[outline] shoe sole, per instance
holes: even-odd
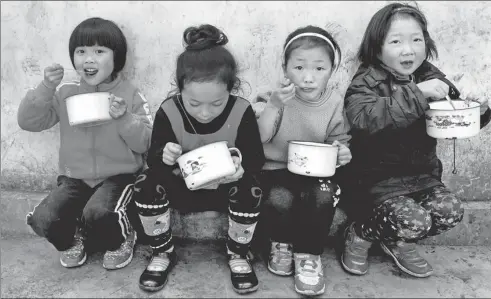
[[[324,287],[320,290],[317,292],[310,290],[306,290],[302,291],[297,288],[297,286],[295,286],[295,291],[300,294],[305,295],[315,296],[318,295],[323,294],[325,291],[325,284]]]
[[[103,263],[103,267],[108,270],[113,270],[122,268],[128,265],[132,260],[133,256],[133,252],[132,251],[128,259],[122,263],[119,264],[114,266],[110,266]]]
[[[257,285],[251,288],[245,289],[238,289],[234,287],[231,288],[235,289],[233,290],[239,294],[244,294],[253,292],[257,290],[259,286],[260,285]]]
[[[406,268],[401,264],[400,264],[398,260],[386,246],[381,241],[380,245],[384,252],[390,256],[391,256],[395,263],[398,267],[400,269],[404,272],[410,275],[420,278],[424,278],[429,276],[434,272],[432,271],[424,274],[420,274],[413,272],[410,270]]]
[[[69,265],[65,263],[61,260],[61,259],[60,257],[60,262],[63,267],[67,268],[71,268],[78,267],[84,264],[87,258],[87,254],[85,252],[84,256],[81,261],[76,264],[72,265]]]
[[[273,270],[270,266],[268,262],[268,270],[272,273],[279,276],[289,276],[293,274],[293,270],[289,272],[285,272],[276,270]]]
[[[349,268],[344,262],[344,252],[341,256],[341,263],[343,267],[347,272],[358,275],[363,275],[367,273],[368,271],[369,270],[364,271],[364,272]]]
[[[152,287],[146,286],[139,284],[140,289],[144,291],[151,292],[155,292],[159,291],[163,289],[167,282],[167,278],[162,285],[158,287]]]

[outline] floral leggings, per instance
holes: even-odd
[[[408,242],[413,242],[422,239],[426,237],[440,234],[456,226],[463,219],[464,211],[461,201],[456,196],[443,186],[438,186],[411,196],[400,196],[389,199],[373,209],[372,215],[366,220],[357,225],[360,230],[362,237],[371,241],[395,241],[402,240]]]

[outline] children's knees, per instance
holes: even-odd
[[[270,192],[268,198],[264,204],[272,207],[281,212],[285,212],[289,211],[292,207],[294,198],[293,199],[293,194],[285,188],[281,187],[273,187]]]
[[[421,206],[415,206],[411,208],[407,207],[400,209],[401,214],[394,214],[395,217],[391,217],[395,224],[397,228],[397,236],[406,240],[417,240],[422,238],[427,235],[430,230],[432,226],[432,219],[430,213]]]

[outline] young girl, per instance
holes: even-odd
[[[137,172],[143,168],[143,155],[150,147],[152,121],[145,97],[128,81],[124,80],[119,73],[125,65],[127,48],[126,40],[121,30],[111,21],[98,18],[90,18],[80,23],[71,34],[69,42],[69,53],[73,66],[81,77],[80,81],[60,84],[64,75],[64,69],[59,63],[44,69],[44,79],[36,89],[28,91],[18,110],[18,123],[22,129],[33,132],[45,131],[58,123],[60,128],[59,175],[57,185],[50,193],[27,217],[27,222],[38,235],[47,238],[61,253],[60,262],[65,267],[74,267],[82,265],[86,261],[85,238],[107,251],[103,258],[103,266],[108,269],[117,269],[125,266],[131,261],[136,236],[130,225],[127,213],[136,216],[135,208],[125,211],[131,197],[131,189],[128,185],[134,182]],[[113,119],[106,123],[87,127],[80,126],[72,127],[69,123],[65,100],[68,96],[94,92],[110,92],[110,107],[109,114]],[[76,229],[80,217],[80,231]]]
[[[184,31],[183,38],[187,49],[177,58],[176,81],[178,91],[163,101],[156,114],[148,160],[148,168],[136,180],[134,197],[140,218],[153,252],[150,262],[140,277],[139,284],[142,289],[148,291],[157,291],[164,287],[169,273],[177,261],[171,230],[170,207],[185,212],[214,210],[228,212],[229,216],[228,238],[226,244],[233,289],[239,293],[248,293],[258,289],[258,281],[247,255],[258,217],[262,194],[254,175],[259,172],[264,163],[264,155],[254,111],[247,100],[230,94],[240,87],[236,62],[233,56],[224,46],[228,41],[227,35],[211,25],[203,25],[199,27],[189,27]],[[237,147],[242,153],[242,163],[234,156],[237,172],[217,185],[194,191],[188,190],[176,164],[176,160],[179,156],[200,146],[217,141],[227,141],[229,147]]]
[[[341,57],[339,46],[330,34],[319,27],[309,26],[296,30],[289,35],[284,44],[282,62],[285,79],[282,86],[260,98],[266,98],[267,102],[258,119],[266,160],[260,180],[264,187],[266,200],[263,215],[268,224],[271,246],[268,268],[273,273],[284,276],[291,275],[295,269],[294,287],[298,293],[309,295],[317,295],[324,292],[325,284],[321,260],[320,256],[333,219],[336,203],[339,199],[340,189],[331,179],[302,176],[287,171],[288,149],[288,140],[298,140],[333,144],[339,148],[337,164],[346,165],[352,157],[347,144],[350,138],[343,108],[343,100],[340,93],[327,87],[328,80],[339,65]]]
[[[355,181],[356,198],[361,202],[353,202],[355,208],[362,212],[346,230],[345,248],[342,257],[342,266],[353,274],[364,274],[368,271],[367,254],[372,242],[378,242],[401,270],[416,277],[428,277],[433,270],[429,263],[416,252],[415,241],[446,232],[461,221],[464,213],[461,201],[445,187],[441,180],[442,164],[436,154],[437,140],[427,136],[425,125],[425,110],[429,109],[428,100],[444,98],[448,94],[453,98],[459,98],[459,92],[440,70],[427,61],[437,55],[436,47],[427,30],[427,22],[421,11],[414,7],[405,4],[393,3],[384,7],[373,16],[366,30],[358,54],[362,64],[354,76],[345,96],[345,106],[352,129],[352,145],[353,159],[348,168],[351,187]],[[485,125],[490,119],[490,111],[484,103],[481,107],[481,126]]]

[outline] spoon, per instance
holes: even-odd
[[[445,97],[448,102],[449,102],[453,109],[454,110],[456,110],[456,108],[453,102],[448,95]]]

